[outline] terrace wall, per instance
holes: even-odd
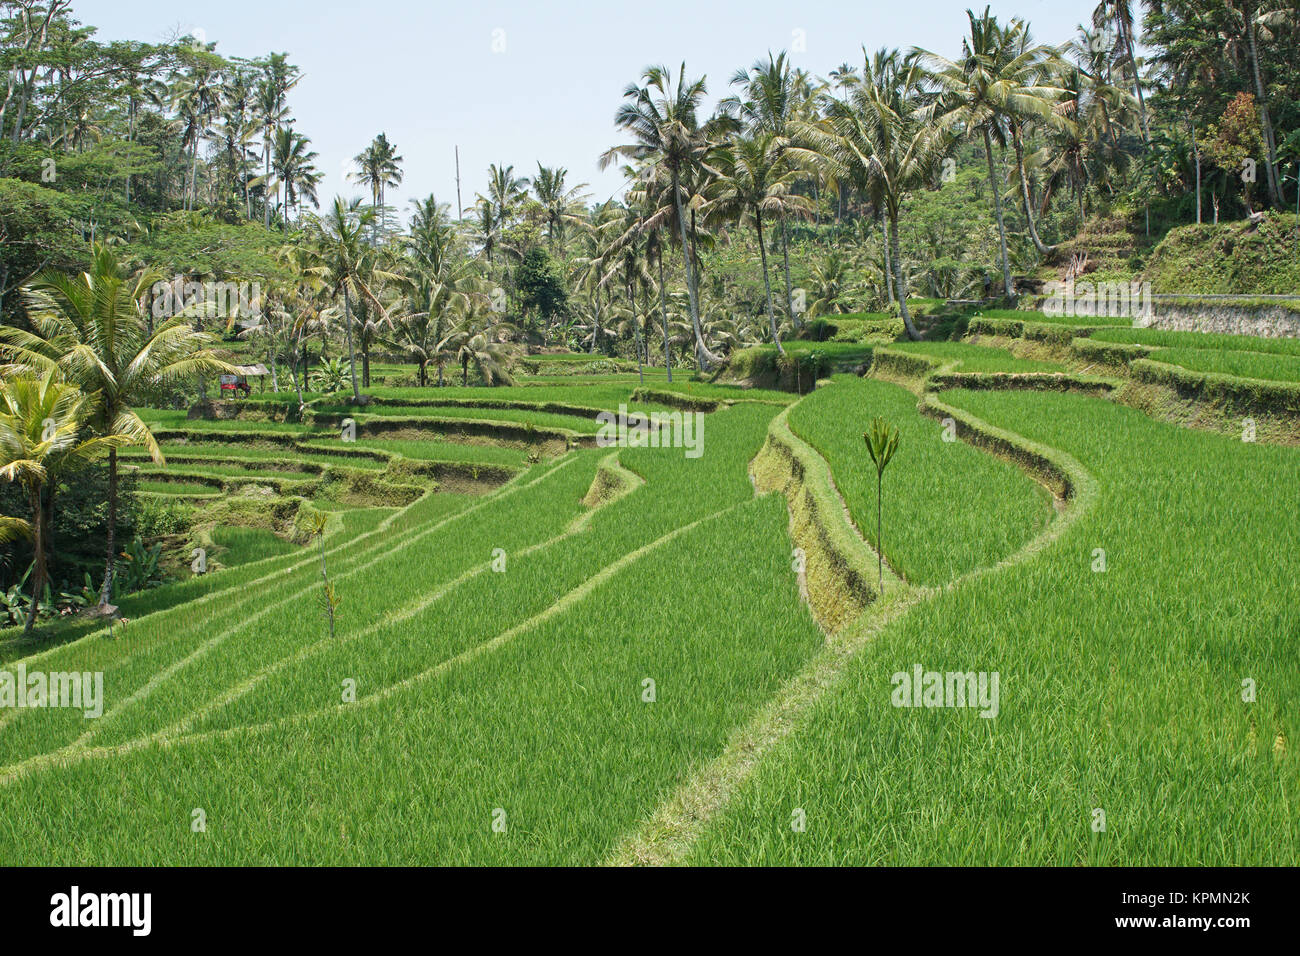
[[[1272,302],[1264,300],[1237,301],[1209,298],[1156,297],[1153,302],[1153,315],[1135,319],[1135,325],[1160,329],[1248,335],[1264,337],[1300,337],[1300,304],[1295,300]]]

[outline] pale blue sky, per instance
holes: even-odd
[[[74,15],[99,29],[99,38],[156,40],[197,29],[225,55],[253,56],[285,50],[305,74],[290,100],[300,131],[312,138],[325,178],[319,191],[323,205],[336,193],[355,196],[361,190],[343,179],[351,160],[378,132],[386,132],[404,158],[405,184],[387,196],[406,218],[409,199],[433,192],[456,212],[453,146],[460,146],[463,203],[467,209],[485,185],[488,163],[514,164],[517,175],[533,175],[537,162],[568,167],[571,183],[588,182],[594,200],[622,191],[616,171],[597,171],[597,155],[621,139],[612,122],[624,88],[650,63],[687,64],[689,75],[707,74],[711,100],[726,93],[731,74],[771,51],[791,50],[792,63],[822,77],[844,60],[860,66],[862,48],[918,46],[955,54],[966,24],[964,9],[976,4],[959,0],[904,0],[897,2],[734,0],[656,0],[634,3],[589,0],[359,3],[354,0],[221,0],[73,0]],[[1057,44],[1073,37],[1077,23],[1088,20],[1095,3],[1000,0],[991,4],[994,14],[1027,18],[1038,40]],[[494,34],[505,50],[493,52]]]

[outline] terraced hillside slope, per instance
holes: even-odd
[[[880,346],[871,376],[838,375],[805,397],[683,382],[638,391],[638,375],[491,390],[394,390],[355,414],[317,400],[310,422],[156,420],[170,463],[135,461],[153,493],[212,509],[210,540],[251,558],[140,595],[123,624],[76,623],[52,647],[0,642],[6,667],[104,674],[103,716],[65,709],[9,709],[0,716],[0,853],[13,863],[216,864],[255,863],[805,863],[1294,864],[1300,860],[1296,726],[1300,524],[1277,511],[1300,478],[1300,449],[1163,423],[1117,401],[1121,380],[1076,371],[1003,342]],[[673,447],[602,446],[595,411],[704,412],[699,458]],[[896,706],[895,676],[914,670],[998,675],[998,699],[983,706]],[[884,481],[884,536],[875,540],[875,487],[860,436],[874,415],[901,428],[901,448]],[[322,563],[340,602],[333,637],[321,610]],[[254,548],[234,519],[273,510]],[[301,534],[310,515],[324,515],[323,539]],[[876,545],[886,561],[883,594],[876,580]]]

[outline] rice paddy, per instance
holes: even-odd
[[[0,711],[0,854],[13,863],[153,865],[316,864],[1133,864],[1300,863],[1296,642],[1299,637],[1300,526],[1276,510],[1300,481],[1300,450],[1165,425],[1113,400],[1077,394],[979,389],[928,392],[921,372],[905,383],[838,374],[806,396],[648,375],[644,402],[637,375],[577,374],[501,389],[374,389],[378,402],[355,412],[356,441],[338,432],[346,407],[315,400],[307,422],[188,420],[183,412],[151,411],[168,464],[125,453],[141,491],[200,509],[213,567],[123,599],[124,626],[77,620],[46,644],[0,638],[5,667],[103,673],[106,706],[94,721],[69,708]],[[783,408],[790,428],[829,469],[840,503],[816,520],[842,523],[871,567],[878,547],[890,572],[885,594],[842,630],[829,629],[803,598],[802,534],[782,495],[760,492],[749,471]],[[681,448],[591,447],[597,419],[557,408],[669,410],[668,391],[703,404],[704,454],[692,459]],[[914,670],[998,675],[993,707],[896,706],[895,675]],[[964,342],[891,343],[887,350],[971,374],[1062,371],[1064,366]],[[901,441],[879,500],[862,434],[875,416],[899,428]],[[1218,371],[1239,375],[1287,354],[1227,353]],[[321,608],[322,561],[339,601],[332,634]],[[325,517],[322,538],[302,532],[312,511]],[[478,421],[472,435],[438,423]]]

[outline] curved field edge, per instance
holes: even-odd
[[[695,842],[775,749],[806,727],[818,704],[838,687],[847,669],[870,642],[901,619],[916,605],[941,593],[934,589],[909,586],[890,571],[890,586],[883,596],[861,581],[861,566],[877,553],[856,533],[824,458],[790,431],[784,412],[769,425],[768,439],[751,467],[757,491],[779,490],[787,500],[792,541],[807,554],[808,583],[804,593],[828,637],[809,662],[783,685],[746,725],[737,729],[722,752],[693,775],[633,831],[627,833],[604,862],[612,866],[657,866],[684,863],[694,852]],[[1098,487],[1094,478],[1070,455],[994,426],[926,394],[922,407],[928,414],[961,415],[960,437],[1017,465],[1060,489],[1062,507],[1043,531],[995,564],[976,568],[944,586],[944,591],[1031,559],[1055,541],[1097,501]],[[846,624],[844,617],[858,611]]]
[[[1084,865],[1294,863],[1300,858],[1300,828],[1294,814],[1300,783],[1295,754],[1297,678],[1286,662],[1293,657],[1300,623],[1280,581],[1271,581],[1244,599],[1238,585],[1257,578],[1263,554],[1241,556],[1219,570],[1209,594],[1192,553],[1214,562],[1202,541],[1225,546],[1241,520],[1278,545],[1297,544],[1295,531],[1271,527],[1267,501],[1254,500],[1240,516],[1218,491],[1204,491],[1202,519],[1188,517],[1152,534],[1160,506],[1133,507],[1134,489],[1157,481],[1193,488],[1207,477],[1185,466],[1208,443],[1231,455],[1229,474],[1214,481],[1228,487],[1256,470],[1267,484],[1297,473],[1294,451],[1173,429],[1126,407],[1081,396],[1056,396],[1030,420],[1026,413],[1041,397],[966,391],[937,409],[972,424],[986,419],[1023,428],[1035,453],[1062,445],[1058,459],[1071,484],[1077,509],[1052,537],[1002,569],[976,574],[917,604],[850,663],[842,680],[733,794],[725,810],[704,824],[680,862],[699,864],[861,865],[1010,864]],[[891,707],[893,672],[1002,671],[1002,712],[985,721],[973,709]],[[1242,701],[1243,674],[1271,688],[1253,704]],[[1157,433],[1174,448],[1168,461],[1148,462]],[[1111,566],[1098,572],[1098,545],[1110,552]],[[1106,830],[1096,833],[1097,810],[1105,813]],[[1245,600],[1261,612],[1243,618]],[[1150,587],[1168,575],[1171,590]],[[1294,567],[1294,546],[1282,558]]]

